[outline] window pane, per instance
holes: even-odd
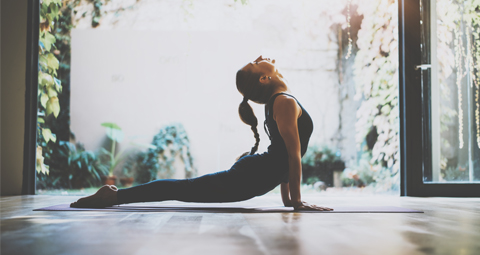
[[[480,79],[479,70],[480,42],[479,38],[480,30],[480,15],[479,11],[480,3],[472,1],[460,1],[438,0],[429,2],[430,6],[423,5],[423,28],[424,43],[424,64],[429,57],[431,63],[431,70],[422,71],[424,76],[429,74],[430,91],[426,95],[424,89],[424,100],[428,95],[430,100],[431,128],[431,170],[426,166],[424,170],[424,182],[480,182],[480,129],[479,106],[479,89]],[[430,45],[426,44],[430,38]]]

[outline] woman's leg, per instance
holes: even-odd
[[[245,191],[240,189],[240,183],[242,180],[236,176],[234,172],[228,171],[216,172],[218,173],[208,174],[200,177],[188,179],[169,179],[157,180],[130,188],[118,190],[117,194],[118,204],[141,202],[147,202],[173,200],[188,202],[232,202],[244,200],[251,198]]]
[[[130,188],[118,190],[115,186],[106,185],[101,188],[93,195],[79,199],[78,201],[71,204],[71,207],[81,207],[90,208],[107,207],[116,204],[120,204],[140,202],[147,202],[173,200],[188,202],[233,202],[251,199],[254,195],[249,194],[248,190],[242,189],[242,186],[245,181],[237,172],[231,169],[231,170],[214,173],[195,178],[178,180],[172,179],[157,180]]]
[[[108,186],[104,186],[94,195],[81,199],[75,203],[72,203],[71,207],[104,207],[116,204],[173,200],[188,202],[233,202],[245,200],[264,194],[278,185],[275,177],[276,173],[262,170],[268,168],[269,162],[262,159],[263,156],[255,155],[251,155],[243,158],[234,164],[230,170],[205,175],[197,178],[176,180],[170,179],[153,181],[130,188],[112,191],[114,190]]]

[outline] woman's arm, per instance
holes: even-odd
[[[284,95],[279,95],[274,103],[274,119],[277,123],[278,129],[285,143],[287,149],[289,166],[289,183],[281,186],[282,195],[282,199],[284,203],[290,198],[290,204],[297,210],[331,210],[330,208],[320,207],[306,203],[301,200],[301,177],[302,173],[301,158],[301,148],[299,135],[298,131],[297,120],[301,113],[301,109],[294,98]],[[289,191],[289,197],[287,191]]]
[[[297,124],[297,119],[301,113],[301,109],[293,98],[285,95],[279,95],[274,103],[274,115],[273,117],[277,124],[280,133],[285,143],[287,149],[289,166],[289,186],[290,200],[293,206],[297,207],[301,205],[300,183],[301,179],[301,148]]]
[[[290,197],[289,184],[287,183],[281,183],[281,191],[282,199],[284,206],[289,207],[293,207]]]

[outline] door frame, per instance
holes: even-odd
[[[400,152],[401,196],[433,196],[456,197],[480,197],[480,184],[476,183],[423,183],[423,172],[431,171],[431,123],[429,118],[422,119],[430,110],[429,106],[430,102],[428,88],[422,87],[422,72],[428,75],[429,70],[416,69],[417,66],[422,64],[421,37],[421,23],[420,1],[424,1],[424,7],[429,5],[430,0],[398,0],[399,42],[399,84]],[[422,105],[422,97],[425,93],[425,105]]]
[[[26,86],[25,99],[25,122],[24,145],[23,175],[22,190],[22,195],[30,195],[35,194],[36,189],[35,185],[36,179],[36,162],[37,134],[37,119],[38,97],[38,50],[39,44],[40,0],[28,0],[27,24],[26,61],[26,73],[25,82]]]
[[[423,183],[423,171],[427,171],[430,164],[427,159],[431,156],[430,144],[430,134],[425,134],[430,124],[422,121],[422,95],[421,70],[415,70],[416,66],[421,64],[421,51],[420,0],[398,0],[399,62],[399,87],[400,157],[400,190],[401,196],[435,196],[458,197],[480,197],[480,184],[453,184]],[[35,194],[36,166],[36,141],[38,83],[38,55],[39,25],[39,0],[28,0],[27,41],[25,120],[24,160],[22,194]]]

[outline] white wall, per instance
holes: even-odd
[[[330,143],[338,128],[338,116],[340,109],[338,98],[338,79],[335,69],[337,54],[336,38],[331,34],[330,26],[340,13],[342,4],[326,6],[329,1],[311,1],[300,4],[290,1],[264,1],[244,6],[228,1],[194,1],[193,18],[184,18],[179,1],[145,1],[140,2],[134,9],[118,16],[105,16],[99,28],[91,29],[88,18],[82,21],[72,32],[71,127],[78,141],[84,143],[87,149],[97,150],[104,140],[104,131],[100,123],[110,121],[115,122],[123,128],[128,139],[121,144],[124,148],[133,140],[137,142],[149,142],[163,125],[173,122],[183,123],[190,138],[196,165],[200,174],[228,169],[238,155],[250,149],[254,142],[253,135],[248,126],[241,122],[236,109],[242,98],[235,88],[235,74],[238,69],[261,54],[276,59],[278,67],[288,80],[291,90],[314,119],[315,130],[311,142]],[[260,151],[265,151],[270,141],[263,131],[264,107],[257,105],[255,111],[258,118],[261,137]]]

